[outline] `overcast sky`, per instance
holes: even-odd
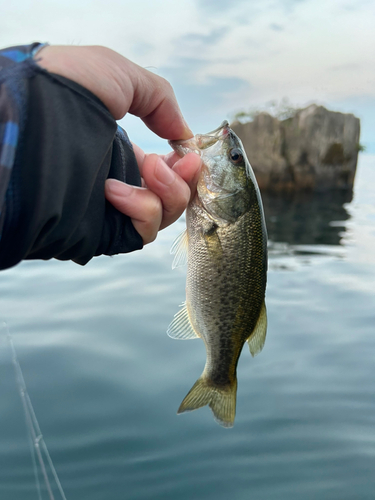
[[[263,106],[267,101],[287,97],[294,104],[300,107],[315,101],[337,111],[351,112],[361,118],[362,131],[361,140],[371,154],[375,152],[375,2],[370,0],[152,0],[129,1],[125,0],[68,0],[62,1],[42,0],[37,1],[18,0],[14,2],[0,0],[0,47],[46,40],[52,44],[102,44],[114,49],[139,64],[170,80],[175,90],[183,112],[194,132],[206,132],[217,127],[224,118],[230,119],[236,111]],[[132,140],[148,151],[160,151],[169,149],[166,144],[149,133],[139,119],[127,118],[122,122]]]

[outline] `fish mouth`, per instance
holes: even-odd
[[[228,121],[224,120],[218,128],[211,132],[204,134],[197,134],[195,137],[198,146],[201,150],[206,149],[217,142],[219,140],[224,140],[229,134],[230,129]]]
[[[182,157],[191,152],[201,155],[201,151],[208,148],[214,144],[219,140],[224,140],[230,133],[230,129],[228,121],[224,120],[219,127],[211,132],[204,134],[196,134],[193,138],[179,141],[180,140],[167,141],[173,150]]]

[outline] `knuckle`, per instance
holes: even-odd
[[[190,200],[190,191],[189,186],[185,185],[176,201],[177,205],[177,209],[181,211],[181,212],[185,210]]]
[[[159,227],[155,227],[155,224],[154,224],[150,221],[142,223],[142,237],[145,244],[151,243],[152,242],[156,239]]]
[[[153,232],[149,234],[149,236],[147,240],[147,243],[151,243],[156,240],[158,232],[157,231],[153,231]]]
[[[160,99],[164,100],[166,98],[170,98],[174,97],[174,91],[172,86],[170,82],[164,78],[158,76],[156,92],[159,98]]]
[[[190,190],[188,186],[184,183],[179,185],[178,190],[177,189],[173,192],[173,196],[170,197],[164,207],[169,215],[175,219],[179,217],[183,213],[187,206],[190,200]]]
[[[148,214],[150,222],[153,222],[159,218],[161,218],[162,210],[162,206],[161,199],[156,196],[154,196],[150,199],[148,209]]]
[[[169,81],[166,79],[160,76],[158,76],[159,85],[164,89],[170,92],[173,92],[173,88]]]

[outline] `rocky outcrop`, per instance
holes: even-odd
[[[304,109],[297,111],[293,117],[281,121],[267,113],[259,113],[252,122],[244,123],[236,121],[231,126],[235,133],[241,138],[250,162],[257,178],[260,189],[279,192],[284,191],[309,190],[348,189],[353,187],[359,148],[360,120],[353,115],[330,111],[321,106],[312,105]]]

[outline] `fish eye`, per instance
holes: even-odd
[[[237,148],[233,148],[229,153],[229,155],[230,159],[233,164],[238,164],[243,161],[243,156],[241,150]]]

